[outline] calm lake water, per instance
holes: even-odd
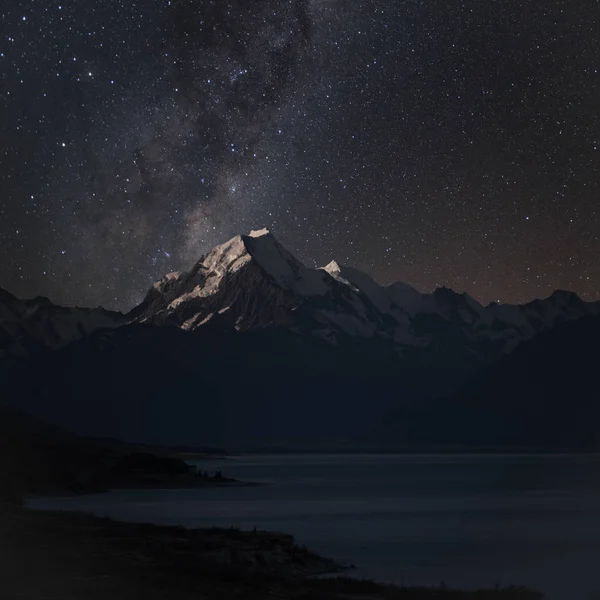
[[[269,485],[263,486],[185,490],[118,491],[100,495],[36,500],[29,504],[36,508],[83,510],[120,519],[170,524],[270,529],[294,534],[299,542],[327,556],[358,566],[353,575],[409,585],[439,585],[442,581],[451,587],[472,588],[516,583],[544,591],[549,600],[600,600],[600,456],[562,456],[472,455],[450,456],[366,455],[256,455],[197,463],[202,469],[223,471],[224,475]]]

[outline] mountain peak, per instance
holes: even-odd
[[[460,296],[460,294],[452,289],[445,286],[440,286],[435,289],[433,293],[434,295],[442,297],[446,297],[451,298],[455,297]]]
[[[268,235],[272,235],[269,229],[267,228],[263,228],[259,230],[253,230],[249,233],[248,237],[256,238],[263,237]]]
[[[341,272],[341,267],[337,261],[333,260],[324,267],[322,269],[330,274],[339,273]]]
[[[321,267],[320,270],[325,272],[329,274],[332,278],[345,285],[351,288],[353,291],[357,292],[359,291],[358,287],[351,282],[343,273],[346,269],[340,265],[337,261],[333,260],[324,267]]]
[[[281,319],[288,319],[286,306],[290,311],[299,303],[299,299],[328,294],[327,275],[319,270],[307,268],[282,246],[267,228],[252,231],[247,235],[238,235],[217,246],[199,259],[189,272],[173,274],[154,284],[141,305],[130,313],[131,317],[142,322],[174,323],[185,329],[195,329],[213,319],[224,319],[226,314],[228,322],[235,327],[241,329],[266,326]]]
[[[572,300],[580,300],[580,297],[574,292],[560,289],[556,289],[551,295],[551,297],[558,298],[562,298]]]

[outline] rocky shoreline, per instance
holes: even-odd
[[[114,600],[138,598],[219,598],[224,597],[263,598],[267,591],[286,587],[309,576],[343,571],[342,566],[296,545],[293,537],[285,534],[259,531],[245,532],[234,529],[200,529],[119,522],[77,513],[33,511],[19,507],[4,505],[0,510],[0,595],[4,598],[60,598],[65,600],[107,598]]]
[[[264,600],[268,598],[286,600],[541,600],[542,594],[522,589],[513,589],[470,592],[400,588],[342,577],[320,578],[316,575],[343,573],[346,568],[332,560],[324,558],[297,544],[292,536],[280,533],[231,529],[188,529],[179,527],[119,522],[78,513],[32,511],[18,506],[4,505],[0,507],[0,597],[9,599],[43,600],[132,600],[137,597],[146,600]]]

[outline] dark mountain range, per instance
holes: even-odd
[[[24,356],[40,350],[54,350],[103,328],[112,328],[131,322],[175,326],[187,331],[197,331],[207,326],[255,332],[277,329],[299,336],[320,339],[334,345],[348,345],[352,337],[359,346],[363,339],[377,340],[393,346],[399,358],[421,364],[428,361],[478,366],[488,363],[513,350],[520,342],[550,329],[558,323],[600,313],[600,303],[585,303],[573,293],[558,291],[548,298],[519,306],[492,304],[484,307],[468,295],[441,288],[430,294],[423,294],[406,284],[398,283],[383,288],[367,275],[353,268],[339,266],[334,260],[322,269],[308,268],[286,251],[266,229],[244,236],[237,236],[203,256],[189,272],[171,273],[154,284],[141,304],[125,315],[101,309],[67,308],[54,305],[47,299],[19,300],[2,289],[0,294],[0,356]]]
[[[55,308],[48,300],[20,301],[8,294],[1,295],[0,329],[3,333],[1,350],[13,360],[0,363],[4,400],[56,424],[87,435],[110,436],[150,443],[247,447],[285,445],[334,446],[362,440],[368,431],[377,431],[382,440],[367,439],[370,444],[458,443],[461,423],[453,425],[454,436],[444,429],[459,413],[465,424],[464,443],[477,443],[478,420],[488,414],[486,395],[471,387],[465,396],[457,395],[464,385],[493,365],[505,369],[506,386],[522,377],[524,390],[534,394],[526,372],[513,376],[510,358],[523,356],[520,348],[543,343],[555,331],[566,331],[600,313],[600,303],[586,303],[570,292],[557,292],[546,299],[519,306],[491,304],[485,308],[470,297],[443,288],[426,295],[403,283],[382,288],[365,273],[333,262],[321,269],[309,269],[287,252],[267,230],[236,237],[208,253],[188,272],[170,274],[153,285],[143,302],[126,316],[101,310]],[[507,400],[505,420],[520,406]],[[510,443],[509,434],[497,437],[497,444]],[[554,352],[559,356],[565,348],[555,343]],[[553,375],[569,377],[564,368]],[[29,360],[15,360],[15,356],[30,355]]]
[[[275,441],[347,439],[362,432],[366,423],[375,426],[380,415],[393,407],[398,397],[410,392],[408,384],[395,374],[396,357],[392,350],[374,344],[368,359],[367,342],[361,351],[353,347],[334,348],[320,340],[299,339],[286,332],[243,333],[209,327],[193,333],[170,327],[131,324],[114,330],[98,331],[87,338],[50,354],[36,356],[11,368],[7,388],[10,402],[47,420],[86,435],[107,436],[159,444],[208,444],[231,447]],[[365,398],[369,398],[370,412],[365,414]]]
[[[587,449],[600,447],[600,389],[597,369],[600,362],[600,317],[587,317],[573,322],[566,322],[522,344],[512,353],[483,370],[461,390],[453,396],[397,410],[389,415],[375,432],[371,439],[400,440],[408,446],[426,445],[496,447],[523,447],[553,449]]]
[[[0,359],[7,357],[24,357],[37,352],[54,350],[88,335],[97,329],[117,327],[127,322],[127,318],[121,314],[103,309],[67,308],[55,305],[46,298],[40,297],[28,300],[20,300],[0,287]]]

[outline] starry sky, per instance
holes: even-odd
[[[556,288],[573,290],[589,301],[600,298],[600,4],[596,0],[530,2],[511,0],[169,0],[3,0],[0,15],[0,285],[18,296],[46,295],[58,303],[128,309],[140,301],[152,282],[167,272],[187,268],[213,246],[237,234],[267,226],[286,247],[309,265],[321,266],[333,259],[366,271],[384,285],[400,279],[426,292],[443,285],[470,294],[481,301],[521,302],[548,295]]]

